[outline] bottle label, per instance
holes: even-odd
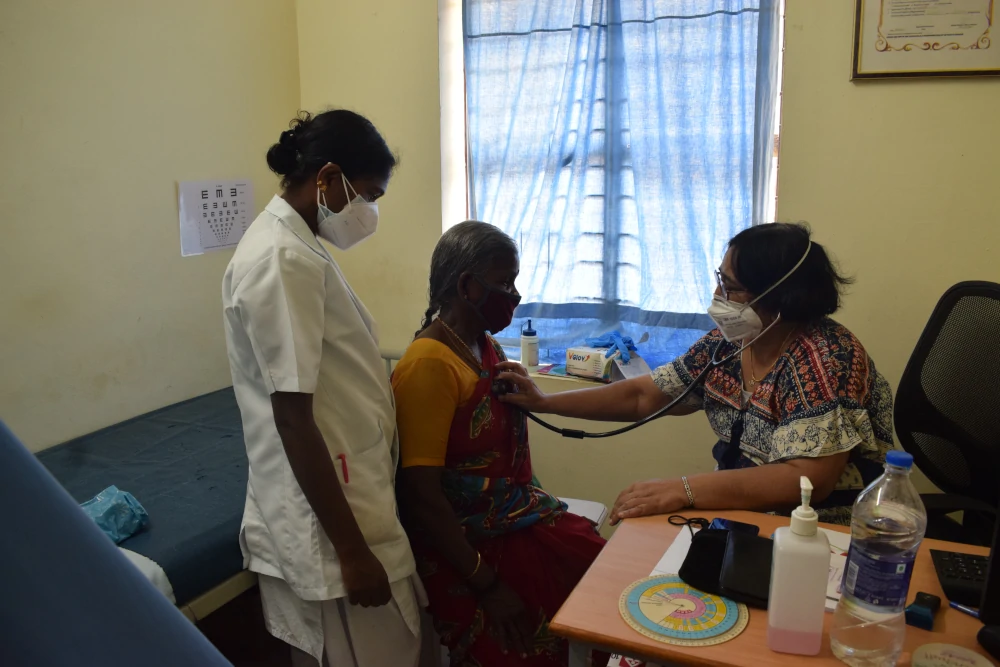
[[[905,606],[915,558],[915,554],[907,554],[888,557],[876,558],[858,549],[852,544],[849,551],[845,573],[844,586],[845,591],[864,603],[878,607],[893,607],[897,608]]]

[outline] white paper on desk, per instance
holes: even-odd
[[[692,543],[692,532],[686,527],[682,527],[678,532],[676,537],[652,571],[650,575],[677,575],[681,566],[685,559]],[[692,530],[696,527],[691,526]]]
[[[851,536],[847,534],[820,528],[828,537],[831,552],[826,601],[826,610],[831,612],[835,610],[837,603],[840,599],[842,594],[841,588]]]

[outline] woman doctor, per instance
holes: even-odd
[[[859,492],[881,474],[885,456],[892,447],[892,391],[857,337],[830,317],[840,306],[842,288],[851,281],[840,274],[822,245],[813,241],[805,225],[776,223],[751,227],[731,239],[720,269],[716,273],[717,285],[709,314],[718,326],[679,358],[646,376],[601,387],[549,395],[542,394],[518,364],[500,364],[508,372],[499,376],[515,384],[521,392],[503,395],[502,400],[531,411],[607,421],[635,421],[659,411],[708,371],[704,384],[692,392],[671,414],[705,413],[718,439],[712,451],[718,467],[714,472],[634,483],[619,495],[611,514],[612,522],[646,515],[671,513],[687,508],[714,510],[790,511],[800,499],[800,476],[808,476],[815,487],[812,501],[823,522],[850,524],[852,506]],[[708,365],[717,349],[720,360],[734,354],[732,361],[713,368]]]
[[[249,466],[249,480],[240,540],[246,566],[258,574],[266,624],[271,633],[292,646],[294,663],[380,667],[417,665],[420,642],[417,594],[422,594],[408,540],[398,519],[393,486],[398,450],[392,393],[380,355],[374,322],[319,238],[345,252],[374,233],[378,224],[377,200],[384,194],[397,161],[372,123],[352,111],[332,110],[313,116],[300,114],[267,153],[267,165],[282,178],[282,194],[273,198],[241,239],[223,280],[224,323],[233,383],[242,416]]]

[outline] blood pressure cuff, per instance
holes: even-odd
[[[689,585],[705,592],[729,598],[756,608],[767,609],[770,581],[773,540],[737,531],[710,529],[703,529],[693,535],[691,546],[679,572],[680,578]]]

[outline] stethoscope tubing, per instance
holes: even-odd
[[[629,432],[667,415],[672,409],[678,405],[698,387],[706,381],[710,372],[723,366],[752,345],[770,330],[781,318],[777,318],[751,340],[742,344],[734,351],[723,358],[718,359],[718,352],[730,341],[722,340],[715,346],[710,363],[683,392],[662,408],[642,419],[620,428],[603,432],[590,432],[581,430],[560,428],[545,421],[528,411],[522,410],[523,414],[529,419],[543,427],[566,438],[579,439],[600,439],[613,437]]]

